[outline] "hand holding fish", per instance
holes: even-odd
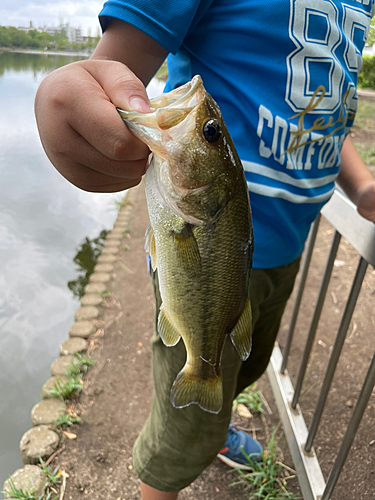
[[[44,149],[51,162],[62,175],[79,188],[95,192],[111,192],[124,190],[138,184],[146,168],[149,152],[148,147],[127,130],[118,114],[115,105],[120,106],[128,110],[148,111],[148,98],[143,83],[121,62],[97,60],[77,62],[55,70],[43,80],[36,95],[35,110],[38,128]]]

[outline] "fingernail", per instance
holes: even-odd
[[[150,110],[150,106],[142,99],[138,97],[133,97],[129,102],[129,103],[133,110],[138,111],[144,113],[148,113],[152,110]]]

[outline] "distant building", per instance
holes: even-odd
[[[18,27],[17,29],[26,33],[27,33],[32,30],[36,30],[36,29],[33,25],[32,21],[30,21],[29,26],[30,27]],[[39,29],[38,31],[40,31]]]
[[[83,36],[80,28],[71,27],[67,24],[61,24],[56,27],[48,27],[44,26],[44,27],[39,29],[40,31],[48,33],[52,36],[58,33],[65,31],[66,35],[68,39],[69,43],[75,43],[79,42],[80,43],[84,42],[88,38]]]

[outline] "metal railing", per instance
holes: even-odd
[[[355,206],[339,191],[335,191],[330,201],[322,210],[322,215],[331,223],[335,230],[319,293],[294,388],[286,370],[296,324],[320,221],[320,216],[314,223],[311,229],[303,263],[299,285],[291,319],[283,356],[276,343],[267,371],[300,484],[304,500],[329,500],[333,492],[345,462],[370,397],[375,384],[375,353],[372,360],[337,454],[326,483],[323,476],[313,445],[331,385],[366,271],[368,264],[375,266],[375,225],[361,217],[357,212]],[[308,430],[298,403],[313,345],[341,237],[345,238],[359,254],[359,262],[333,347],[310,425]]]

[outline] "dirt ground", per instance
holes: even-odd
[[[149,341],[153,330],[154,304],[146,266],[143,247],[148,218],[143,190],[142,185],[130,191],[131,215],[126,243],[130,250],[120,249],[113,278],[108,287],[111,293],[101,308],[97,334],[91,356],[98,362],[85,377],[84,391],[75,407],[85,421],[71,430],[79,437],[75,440],[66,440],[63,449],[52,462],[53,467],[58,465],[69,474],[64,500],[87,498],[94,500],[134,500],[140,498],[138,482],[132,468],[131,449],[150,409],[152,390]],[[333,384],[315,443],[315,447],[326,480],[333,463],[374,351],[375,303],[375,270],[368,268]],[[308,426],[310,421],[358,261],[356,251],[343,239],[338,253],[303,390],[301,405]],[[375,500],[375,393],[373,393],[332,500]],[[294,383],[302,353],[334,231],[324,218],[321,223],[295,333],[288,370]],[[220,500],[244,500],[250,497],[241,487],[228,486],[236,475],[217,459],[192,485],[181,492],[179,499]],[[267,377],[263,376],[258,384],[268,404],[263,418],[255,417],[249,419],[234,415],[234,422],[250,432],[254,431],[258,440],[265,446],[273,428],[280,422]],[[279,342],[283,350],[290,320],[295,291],[282,321]],[[286,465],[293,467],[282,432],[278,443],[284,454],[281,458]],[[288,483],[288,490],[300,494],[298,482],[295,478]]]

